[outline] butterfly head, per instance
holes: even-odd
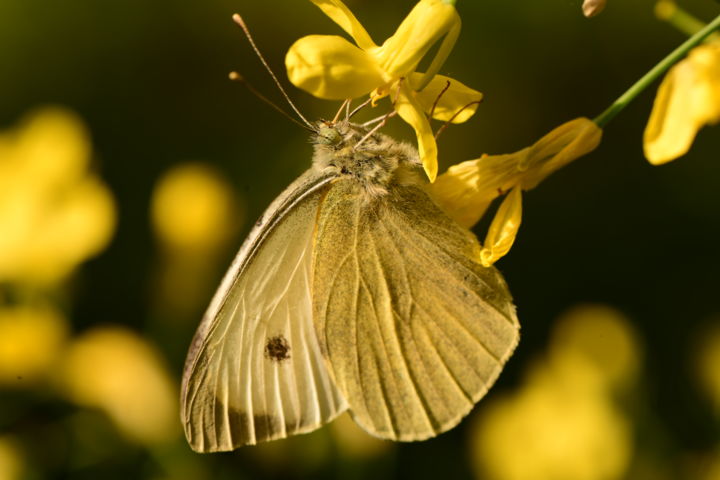
[[[329,123],[321,122],[318,128],[316,138],[317,143],[330,146],[336,146],[343,142],[343,136],[335,125]]]
[[[339,122],[320,122],[311,141],[315,144],[314,167],[323,170],[329,170],[341,177],[350,177],[358,182],[373,196],[386,194],[391,183],[422,183],[421,167],[416,150],[406,143],[398,141],[384,134],[369,131],[361,125],[345,121]]]

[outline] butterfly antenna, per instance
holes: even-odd
[[[432,106],[429,117],[432,118],[434,114],[436,108],[439,102],[442,97],[447,91],[450,87],[451,83],[449,79],[446,84],[442,90],[438,95],[435,100]]]
[[[389,119],[397,115],[398,113],[396,106],[397,101],[399,97],[399,94],[404,78],[401,78],[397,83],[396,90],[392,104],[392,110],[382,117],[380,122],[374,127],[359,141],[354,145],[353,149],[356,150],[363,143],[369,138],[377,131],[385,125]],[[366,122],[366,124],[371,124],[375,122],[373,121],[369,122]],[[366,104],[362,104],[359,108],[363,107]]]
[[[353,110],[347,115],[347,120],[351,119],[351,118],[369,104],[371,103],[372,99],[373,98],[368,98],[368,99]]]
[[[435,135],[436,141],[439,137],[460,114],[465,110],[474,105],[479,105],[482,101],[474,101],[467,104],[461,108],[449,119],[445,122]]]
[[[350,117],[350,112],[352,101],[352,99],[348,99],[345,109],[345,121],[348,122]]]
[[[253,94],[262,101],[288,119],[302,128],[315,133],[315,129],[310,128],[296,119],[261,93],[240,74],[235,71],[229,73],[229,79],[242,84]]]
[[[333,124],[337,123],[343,111],[343,110],[347,110],[348,106],[351,101],[350,99],[345,99],[347,100],[344,100],[332,121]]]
[[[362,127],[366,129],[379,122],[385,119],[385,118],[387,114],[383,114],[359,125]]]
[[[251,46],[265,68],[269,73],[277,86],[288,103],[301,120],[313,131],[317,130],[300,112],[291,100],[289,96],[265,59],[256,45],[248,28],[241,16],[237,13],[232,16],[234,22],[241,27]]]
[[[380,122],[374,127],[363,137],[354,145],[353,149],[356,150],[367,140],[375,133],[386,124],[389,119],[397,115],[397,111],[394,110],[389,112],[385,115],[380,118]]]

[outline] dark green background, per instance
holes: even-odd
[[[98,323],[122,323],[140,331],[164,348],[177,378],[194,326],[162,330],[151,316],[149,280],[155,254],[147,211],[152,187],[162,172],[184,160],[202,160],[217,166],[244,197],[250,219],[255,218],[276,195],[311,163],[306,133],[280,117],[226,77],[229,70],[239,70],[270,97],[280,98],[230,16],[242,12],[266,57],[284,79],[283,54],[296,39],[310,33],[341,33],[310,1],[194,1],[0,0],[0,127],[12,126],[29,109],[47,104],[62,104],[80,113],[91,129],[98,168],[117,198],[120,225],[110,247],[82,268],[75,286],[74,328],[79,331]],[[718,237],[720,233],[720,137],[718,128],[704,128],[688,156],[662,167],[652,167],[643,159],[641,139],[654,94],[654,86],[609,125],[599,149],[559,172],[525,196],[523,226],[511,254],[498,263],[515,297],[523,330],[521,344],[495,389],[513,387],[527,363],[544,348],[551,324],[559,313],[578,302],[603,302],[628,313],[645,342],[646,364],[643,389],[664,439],[658,455],[672,458],[682,452],[706,450],[718,442],[718,426],[708,402],[700,396],[689,374],[693,334],[720,312]],[[606,12],[591,20],[581,17],[579,1],[497,0],[460,0],[457,5],[464,22],[460,41],[442,71],[486,93],[485,100],[472,121],[448,130],[441,139],[441,167],[485,153],[506,153],[523,148],[559,124],[578,116],[595,116],[685,37],[653,17],[653,1],[610,1]],[[392,455],[361,467],[381,478],[469,478],[465,424],[434,440],[399,446]],[[54,478],[152,478],[159,473],[152,457],[140,448],[115,439],[117,452],[102,463],[75,471],[38,449],[35,466]],[[363,0],[348,3],[377,41],[383,41],[415,2],[411,1]],[[254,461],[252,448],[236,453],[201,457],[214,478],[255,478],[268,473]],[[291,464],[276,475],[333,478],[354,469],[339,459],[308,472]],[[36,423],[57,420],[74,407],[31,395]],[[301,110],[311,118],[332,116],[336,106],[290,88]],[[720,13],[720,4],[709,0],[691,0],[682,5],[706,21]],[[0,410],[0,430],[23,434],[24,425]],[[410,128],[396,121],[386,131],[412,139]],[[177,456],[194,455],[182,444],[175,449]],[[53,449],[50,440],[37,439],[45,449]],[[8,394],[0,392],[0,408]],[[235,248],[225,252],[229,263]]]

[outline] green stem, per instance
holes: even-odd
[[[696,18],[681,8],[676,5],[674,1],[670,0],[659,0],[655,7],[655,13],[658,18],[669,23],[680,31],[690,36],[694,35],[704,27],[705,23]]]
[[[660,62],[632,86],[623,94],[607,109],[604,112],[594,119],[595,123],[602,128],[608,123],[633,100],[652,83],[663,74],[672,66],[687,55],[690,50],[702,42],[716,30],[720,28],[720,15],[710,23],[677,48]]]

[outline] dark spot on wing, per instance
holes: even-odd
[[[280,362],[290,358],[290,346],[286,338],[282,335],[277,335],[272,337],[268,337],[264,352],[266,357],[273,361]]]

